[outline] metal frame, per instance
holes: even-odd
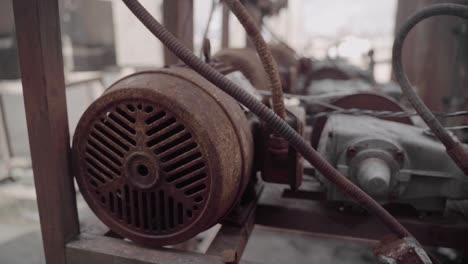
[[[353,216],[346,216],[317,202],[304,200],[300,202],[282,197],[282,190],[269,187],[265,190],[257,205],[246,207],[245,219],[242,225],[224,224],[213,241],[206,254],[184,252],[173,249],[147,249],[117,237],[109,235],[107,228],[94,224],[87,226],[79,224],[73,180],[69,166],[70,145],[65,94],[65,86],[61,48],[58,0],[14,0],[14,8],[25,104],[38,206],[46,260],[47,264],[57,264],[70,263],[74,264],[115,263],[167,264],[182,263],[236,263],[241,256],[252,230],[255,224],[284,229],[295,230],[323,236],[346,237],[368,243],[385,236],[386,232],[373,217]],[[468,229],[466,222],[453,219],[449,220],[445,218],[441,221],[420,221],[403,219],[402,221],[419,240],[429,245],[446,246],[462,249],[467,245]]]

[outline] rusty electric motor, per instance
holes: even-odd
[[[215,224],[230,211],[239,199],[250,177],[253,157],[253,138],[247,119],[240,105],[210,83],[189,69],[183,68],[171,68],[135,74],[122,79],[113,85],[89,107],[80,120],[73,139],[73,170],[81,192],[90,207],[99,218],[115,232],[138,243],[150,246],[170,245],[184,241]]]

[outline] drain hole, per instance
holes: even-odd
[[[159,210],[161,229],[164,230],[166,229],[166,213],[164,197],[164,193],[165,192],[161,191],[159,193]]]
[[[171,165],[166,168],[165,169],[166,172],[169,172],[174,170],[199,158],[203,156],[202,155],[200,152],[197,152]]]
[[[181,182],[177,184],[176,183],[176,188],[179,189],[186,187],[192,184],[205,178],[206,176],[206,174],[202,173]]]
[[[87,152],[90,156],[112,172],[118,175],[120,174],[119,170],[118,170],[113,166],[101,157],[95,152],[92,149],[88,148],[86,150]],[[113,176],[109,174],[108,175],[112,180],[113,178]],[[105,173],[102,171],[101,171],[101,172]]]
[[[131,111],[132,112],[134,112],[136,110],[134,106],[129,104],[127,105],[127,109]]]
[[[141,165],[141,164],[137,166],[137,171],[139,175],[144,177],[147,176],[148,176],[149,172],[148,168],[144,165]]]
[[[198,146],[197,144],[192,142],[192,143],[184,147],[178,149],[172,153],[167,155],[162,158],[161,157],[161,162],[165,163],[185,153],[194,149]]]
[[[179,202],[177,207],[178,209],[178,224],[181,225],[183,224],[183,205],[180,203]]]
[[[149,136],[151,136],[155,134],[159,131],[175,123],[176,123],[176,119],[173,117],[171,117],[171,118],[161,124],[158,125],[152,128],[145,133]]]
[[[111,212],[113,213],[115,212],[114,203],[114,197],[113,193],[109,192],[109,207]]]
[[[174,199],[171,197],[169,197],[168,205],[169,209],[169,224],[170,228],[174,228],[175,227],[174,204]]]
[[[132,193],[133,193],[134,213],[135,225],[136,227],[140,227],[140,206],[138,200],[139,200],[138,193],[136,190],[133,190]]]
[[[115,164],[115,165],[120,166],[122,165],[121,162],[112,155],[108,155],[110,154],[107,152],[97,144],[94,142],[90,140],[89,139],[88,144],[103,155]]]
[[[109,116],[109,118],[113,120],[116,123],[127,131],[132,134],[136,134],[136,131],[131,127],[121,120],[118,117],[111,113]]]
[[[157,226],[156,209],[156,196],[155,192],[151,192],[150,196],[151,216],[151,228],[154,230],[156,230]]]
[[[178,126],[172,130],[156,138],[155,138],[149,142],[148,141],[148,145],[154,145],[158,144],[171,137],[183,131],[184,131],[185,127],[182,125],[180,125]]]
[[[127,145],[124,144],[119,140],[108,132],[102,127],[97,125],[95,125],[95,128],[105,136],[117,144],[122,148],[127,151],[131,150],[130,149]]]
[[[98,186],[97,182],[94,180],[90,180],[91,185],[92,185],[97,188]]]
[[[164,117],[165,115],[166,117],[166,113],[163,111],[161,112],[160,112],[153,116],[149,118],[145,121],[146,125],[150,125],[156,121]]]
[[[120,157],[124,157],[123,153],[107,142],[107,140],[105,140],[94,132],[92,132],[91,135],[92,137],[112,151]]]
[[[147,209],[148,207],[147,195],[144,191],[142,194],[141,192],[142,198],[142,204],[141,209],[143,212],[143,225],[144,229],[149,229],[148,218],[148,213],[149,213]]]
[[[125,204],[125,208],[126,214],[127,224],[131,224],[132,223],[131,212],[131,206],[130,201],[131,199],[128,185],[125,185],[124,187],[125,199],[124,197]]]
[[[107,122],[103,124],[108,127],[111,130],[117,134],[123,139],[130,143],[130,144],[135,146],[137,142],[128,136],[123,132],[111,124]]]
[[[88,158],[84,159],[87,161],[90,166],[91,169],[91,167],[96,171],[94,171],[90,169],[87,170],[89,174],[90,174],[93,176],[102,183],[104,183],[107,181],[100,175],[97,174],[99,173],[105,175],[108,179],[112,180],[113,178],[112,176],[96,164],[92,159]]]
[[[153,107],[151,106],[146,106],[145,109],[146,114],[147,113],[151,113],[153,111]]]
[[[123,117],[129,121],[129,122],[134,123],[136,122],[135,118],[134,118],[128,114],[124,111],[119,108],[116,108],[116,112],[120,114]]]
[[[117,203],[118,215],[119,219],[123,220],[123,209],[122,205],[123,206],[121,194],[120,190],[117,190]]]
[[[97,180],[102,183],[106,183],[106,180],[94,171],[90,169],[87,169],[86,171]],[[91,184],[93,184],[94,185],[92,181]],[[95,186],[97,187],[97,183]]]
[[[194,194],[204,190],[205,188],[206,190],[206,185],[204,184],[200,184],[202,185],[197,185],[197,186],[184,192],[186,194],[184,195],[190,196]]]
[[[183,143],[192,138],[191,133],[190,135],[189,133],[184,135],[179,138],[174,140],[159,148],[155,150],[155,154],[159,155],[159,154],[163,153],[168,150],[171,149],[176,146]],[[148,143],[148,147],[151,147],[152,145]]]
[[[202,168],[205,166],[203,162],[202,162],[195,164],[195,165],[184,170],[171,176],[167,178],[167,182],[170,183],[194,171]]]

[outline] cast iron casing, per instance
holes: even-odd
[[[73,139],[73,170],[81,192],[90,207],[99,218],[115,232],[138,243],[150,246],[158,246],[178,243],[186,240],[207,229],[216,223],[231,210],[239,199],[250,177],[253,157],[253,141],[250,127],[243,111],[239,104],[190,69],[177,67],[139,73],[124,78],[114,84],[88,108],[80,120]]]
[[[468,199],[468,180],[446,153],[443,145],[435,138],[427,134],[424,129],[414,126],[365,116],[331,115],[328,120],[322,132],[317,150],[323,156],[346,177],[355,183],[380,202],[384,204],[389,203],[408,204],[421,211],[444,211],[447,199]],[[350,201],[336,187],[320,175],[320,179],[326,186],[328,199],[332,201]],[[385,179],[389,174],[388,186],[381,186],[386,184]]]

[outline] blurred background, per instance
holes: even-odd
[[[343,61],[357,70],[366,72],[376,84],[392,87],[391,51],[395,29],[410,14],[426,5],[447,1],[413,0],[409,1],[399,0],[288,0],[285,5],[270,13],[261,14],[265,39],[271,43],[287,44],[298,56],[322,60]],[[178,61],[165,53],[161,43],[142,26],[119,0],[60,0],[64,70],[66,75],[69,124],[72,135],[79,118],[88,105],[119,77],[141,69],[163,66]],[[29,151],[29,147],[17,54],[14,20],[11,0],[0,0],[0,264],[43,263],[42,250]],[[433,110],[457,110],[465,107],[465,92],[462,88],[465,83],[466,49],[458,48],[466,45],[466,23],[453,18],[437,18],[418,26],[408,39],[405,49],[407,72],[423,97]],[[299,234],[285,234],[270,230],[255,230],[244,255],[246,259],[267,263],[375,263],[372,255],[366,247],[329,239],[318,239]],[[229,16],[219,1],[203,0],[181,0],[164,2],[181,2],[179,8],[185,8],[188,15],[179,21],[162,11],[167,7],[162,0],[140,0],[159,20],[167,22],[169,26],[177,28],[179,37],[191,45],[196,54],[201,54],[204,36],[210,40],[212,54],[226,47],[244,47],[248,45],[244,31],[233,15]],[[456,260],[456,254],[446,250],[447,260]],[[87,208],[86,204],[79,198],[79,208]],[[260,0],[252,1],[252,5],[259,4]],[[450,1],[462,3],[467,1]]]

